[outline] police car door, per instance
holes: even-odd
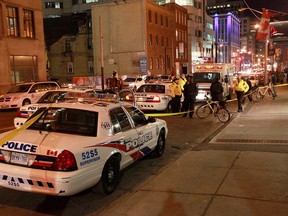
[[[122,166],[126,166],[132,163],[136,160],[138,159],[139,148],[138,143],[138,135],[139,137],[137,130],[135,130],[130,118],[127,113],[122,107],[118,107],[109,111],[112,127],[113,138],[113,142],[118,143],[118,148],[122,153]]]
[[[137,131],[139,136],[137,143],[137,144],[139,148],[139,158],[144,156],[152,151],[157,142],[158,137],[157,136],[157,131],[156,124],[149,124],[149,123],[144,113],[137,108],[133,106],[129,105],[125,106],[124,107],[129,114],[130,117],[133,122],[134,127]]]

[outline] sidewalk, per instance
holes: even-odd
[[[199,147],[186,153],[176,161],[168,166],[159,174],[138,187],[133,193],[123,197],[103,209],[96,215],[107,216],[117,215],[122,216],[167,216],[174,215],[184,216],[188,215],[197,216],[239,216],[284,216],[288,215],[288,121],[288,87],[278,90],[278,96],[274,102],[269,97],[256,104],[249,104],[243,113],[241,113],[218,134],[203,148]]]

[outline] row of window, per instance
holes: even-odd
[[[63,3],[61,2],[45,2],[45,8],[50,8],[63,9]]]
[[[157,69],[165,69],[165,61],[164,57],[159,56],[161,57],[160,58],[156,57],[154,62],[154,60],[153,57],[150,57],[149,62],[149,68],[150,70]],[[169,56],[167,54],[166,59],[166,69],[170,70],[171,66],[169,65],[171,65],[171,61]],[[155,66],[154,64],[155,61]]]
[[[158,24],[159,20],[158,19],[159,16],[157,12],[155,12],[154,15],[154,23],[157,24]],[[152,12],[150,9],[148,12],[148,17],[150,24],[152,21]],[[163,26],[164,26],[164,17],[161,13],[160,18],[160,25]],[[169,27],[169,20],[167,16],[165,16],[165,26],[168,27]]]
[[[20,22],[19,17],[19,13],[22,12],[23,14],[23,37],[34,38],[35,38],[34,22],[34,18],[33,11],[24,9],[22,11],[18,11],[18,8],[14,7],[7,6],[6,8],[7,12],[7,35],[12,36],[20,36],[19,26]]]
[[[154,44],[153,39],[153,34],[149,34],[149,45],[153,45]],[[157,35],[155,35],[155,45],[158,46],[159,46],[159,36]],[[164,36],[160,36],[161,38],[161,46],[164,46]],[[166,47],[169,47],[169,39],[170,38],[166,37]]]

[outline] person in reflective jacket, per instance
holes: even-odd
[[[239,76],[237,77],[237,81],[235,85],[234,84],[234,89],[237,97],[238,107],[238,112],[242,112],[243,111],[242,102],[243,104],[244,95],[249,89],[249,87],[247,83]]]
[[[170,88],[172,100],[171,99],[172,112],[177,113],[175,112],[179,112],[180,108],[182,92],[181,88],[179,84],[179,80],[178,78],[174,78],[173,82],[170,86]]]

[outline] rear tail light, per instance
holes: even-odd
[[[131,97],[128,95],[126,95],[125,100],[128,101],[132,101],[132,97]]]
[[[145,101],[150,102],[160,102],[160,97],[158,96],[152,96],[146,99],[148,100]]]
[[[77,170],[77,165],[75,157],[70,151],[66,150],[64,150],[58,155],[52,166],[52,170],[57,171],[70,171]]]
[[[21,113],[20,108],[18,108],[17,113],[17,117],[22,117]]]

